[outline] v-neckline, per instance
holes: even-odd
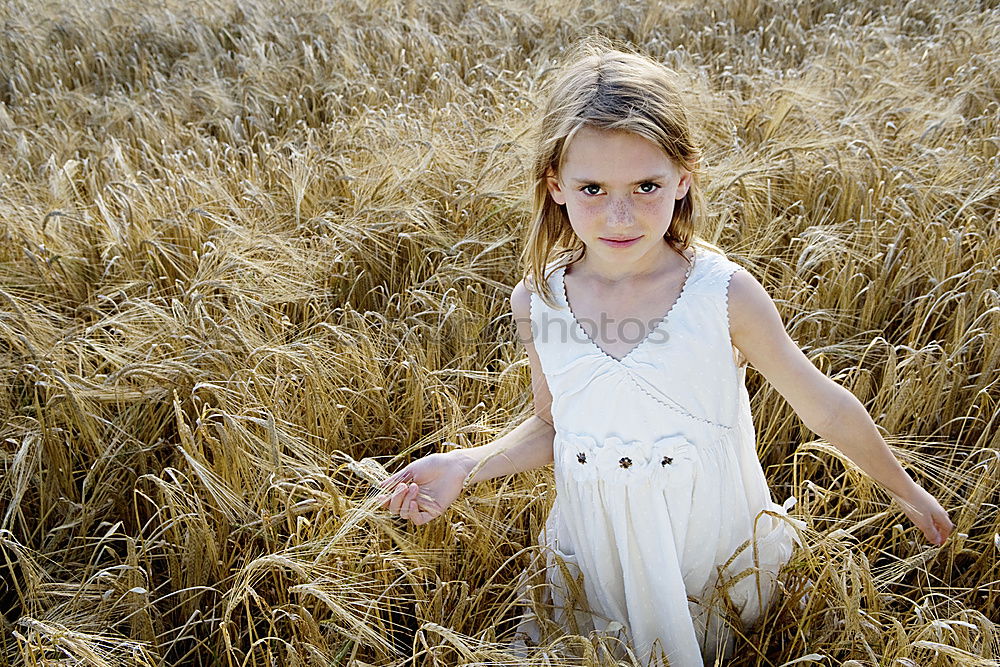
[[[634,346],[621,358],[614,357],[602,348],[586,331],[576,316],[569,301],[565,283],[565,272],[567,265],[562,266],[559,270],[559,279],[562,291],[563,300],[569,311],[569,315],[574,325],[585,337],[589,343],[595,350],[614,362],[622,365],[658,331],[667,322],[668,317],[684,297],[688,286],[694,275],[698,262],[699,254],[696,246],[692,246],[692,264],[677,296],[664,314],[646,334],[642,340]]]

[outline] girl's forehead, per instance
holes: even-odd
[[[593,130],[584,133],[584,127],[571,138],[564,150],[561,171],[565,173],[570,172],[574,176],[583,177],[588,175],[576,173],[580,171],[623,174],[627,175],[632,172],[647,172],[651,170],[670,171],[675,165],[669,155],[656,143],[638,134],[623,131],[613,132]]]
[[[588,156],[597,154],[616,153],[626,153],[638,159],[665,160],[670,158],[658,143],[646,137],[636,133],[624,130],[617,130],[613,131],[597,129],[584,126],[575,133],[567,138],[563,151],[563,161],[571,159],[575,156]]]

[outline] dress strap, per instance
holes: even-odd
[[[732,354],[734,363],[741,372],[745,371],[748,361],[732,343],[730,332],[730,299],[729,290],[732,277],[741,269],[746,270],[741,265],[729,258],[713,251],[707,251],[703,254],[709,257],[711,266],[707,267],[703,275],[701,290],[707,294],[719,313],[719,325],[724,328],[724,337],[728,344]]]

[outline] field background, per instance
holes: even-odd
[[[996,665],[1000,657],[1000,513],[998,215],[1000,132],[1000,13],[996,2],[869,1],[546,2],[379,1],[45,2],[6,0],[0,8],[0,346],[2,438],[0,449],[0,665],[393,665],[520,664],[502,646],[519,613],[511,583],[526,564],[554,493],[551,467],[477,485],[441,518],[418,528],[373,508],[374,482],[448,440],[467,447],[487,443],[531,414],[528,362],[513,330],[508,305],[529,212],[526,175],[539,77],[564,45],[592,30],[637,45],[683,74],[706,148],[710,215],[698,234],[722,247],[770,289],[790,333],[815,364],[862,399],[901,462],[948,510],[957,530],[943,547],[932,547],[884,492],[828,442],[817,439],[754,370],[747,375],[763,464],[776,498],[795,494],[809,541],[782,573],[787,599],[738,649],[736,665],[852,665]],[[605,665],[601,638],[553,638],[556,651]]]

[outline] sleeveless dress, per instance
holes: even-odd
[[[695,667],[731,656],[736,634],[751,629],[771,602],[779,568],[786,563],[805,523],[786,513],[796,503],[793,495],[780,505],[774,502],[757,454],[744,365],[737,366],[729,330],[728,285],[739,265],[708,248],[693,246],[696,258],[676,300],[658,324],[621,360],[608,355],[587,334],[570,310],[563,280],[565,269],[549,264],[545,274],[560,307],[554,310],[531,292],[531,335],[553,400],[555,501],[537,539],[545,558],[523,572],[517,586],[524,611],[511,648],[540,643],[540,614],[535,613],[528,594],[529,581],[537,582],[541,604],[552,611],[557,628],[587,637],[593,631],[617,637],[643,664]]]

